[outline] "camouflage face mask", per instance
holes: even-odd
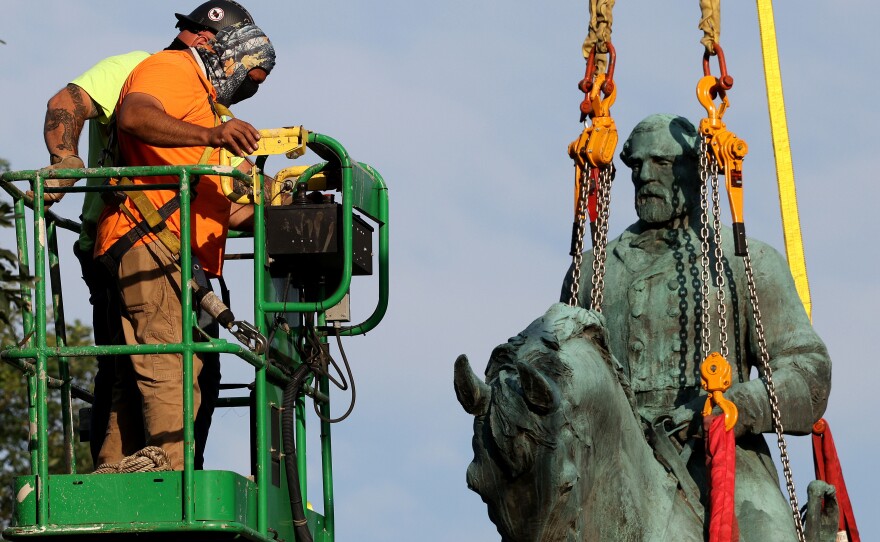
[[[275,51],[267,36],[254,24],[242,22],[222,29],[215,37],[206,44],[195,48],[206,68],[208,77],[217,92],[217,102],[227,106],[238,101],[236,93],[248,77],[250,69],[261,68],[269,73],[275,65]]]

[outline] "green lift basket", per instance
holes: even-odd
[[[112,186],[45,188],[46,171],[32,170],[3,173],[0,184],[14,200],[16,233],[22,276],[31,276],[26,217],[32,215],[34,281],[21,291],[32,303],[22,319],[25,342],[1,351],[0,358],[23,372],[29,396],[31,470],[15,479],[16,502],[12,522],[2,535],[9,540],[129,540],[133,539],[297,541],[280,443],[282,395],[293,374],[303,363],[307,340],[326,342],[328,337],[364,334],[377,326],[386,312],[388,300],[388,189],[376,169],[352,160],[343,146],[328,136],[302,131],[302,142],[325,161],[305,168],[287,182],[295,191],[293,201],[281,206],[256,197],[253,240],[254,324],[261,337],[272,336],[265,351],[219,338],[196,343],[188,332],[179,344],[66,347],[57,237],[58,228],[79,231],[79,224],[44,209],[43,192],[82,192],[127,189]],[[181,353],[183,361],[184,470],[101,475],[77,473],[74,448],[73,399],[85,396],[70,384],[69,364],[84,356],[159,353]],[[250,409],[253,471],[245,475],[230,471],[194,470],[193,353],[216,352],[237,357],[254,368],[254,378],[249,395],[221,398],[217,406]],[[136,188],[179,190],[182,234],[180,252],[182,284],[189,284],[192,273],[190,243],[190,202],[198,175],[222,175],[247,184],[255,179],[229,167],[197,165],[54,170],[52,178],[176,176],[180,182]],[[346,304],[353,274],[372,274],[372,237],[378,237],[378,299],[372,314],[358,325],[329,325],[326,313]],[[306,399],[315,401],[324,418],[330,418],[329,377],[310,377],[297,392],[295,412],[296,461],[303,503],[309,503],[306,480]],[[314,541],[334,541],[334,508],[330,421],[320,420],[323,515],[303,505],[309,531]],[[60,393],[68,473],[49,475],[47,398],[49,393]],[[182,329],[194,328],[193,293],[182,287]],[[47,283],[50,287],[56,334],[54,347],[47,343]],[[269,330],[280,314],[296,321],[283,330]],[[15,181],[29,181],[34,194],[33,201],[15,187]],[[58,358],[59,375],[47,375],[47,360]],[[261,171],[268,155],[257,156],[256,167]]]

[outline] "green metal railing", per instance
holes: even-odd
[[[0,179],[0,186],[14,199],[16,236],[21,276],[31,276],[25,205],[32,209],[34,283],[21,286],[24,299],[33,299],[31,309],[22,313],[24,339],[20,345],[4,349],[0,357],[26,374],[30,404],[29,410],[31,463],[36,495],[33,524],[13,526],[5,535],[16,538],[63,535],[67,532],[103,532],[129,529],[140,532],[216,530],[216,522],[197,518],[194,429],[193,354],[215,352],[237,356],[254,367],[256,465],[254,474],[256,505],[254,524],[238,525],[238,533],[254,540],[272,540],[277,534],[277,526],[269,525],[270,465],[268,406],[270,402],[268,386],[281,387],[289,381],[287,373],[269,362],[267,354],[259,354],[221,338],[196,343],[192,333],[183,332],[180,344],[93,346],[67,346],[57,238],[57,228],[78,231],[80,226],[45,209],[42,194],[142,190],[177,190],[180,198],[181,249],[180,254],[181,284],[187,285],[192,277],[190,206],[194,177],[202,175],[226,175],[248,183],[250,176],[218,166],[169,166],[98,168],[5,172]],[[50,524],[48,442],[49,423],[46,397],[50,388],[60,388],[67,472],[76,475],[72,398],[87,395],[71,387],[68,362],[82,356],[179,353],[183,358],[184,466],[182,473],[180,521],[138,525],[136,517],[120,525],[94,524],[71,526]],[[310,168],[309,175],[330,167],[340,169],[342,216],[342,276],[338,287],[323,298],[314,302],[267,300],[266,226],[263,201],[256,203],[253,238],[254,270],[254,324],[263,335],[267,333],[267,313],[317,313],[319,333],[353,336],[373,329],[383,317],[388,307],[388,207],[387,188],[379,173],[368,165],[352,161],[344,147],[332,138],[310,132],[307,145],[328,161]],[[352,277],[353,249],[352,229],[355,208],[378,223],[378,300],[371,314],[364,322],[343,328],[326,327],[323,312],[339,303],[349,290]],[[314,540],[334,541],[335,524],[330,423],[321,420],[322,475],[324,514]],[[53,178],[85,178],[174,176],[179,182],[147,185],[47,188],[42,181],[49,175]],[[306,449],[305,396],[301,395],[297,403],[297,450],[303,493],[306,497]],[[305,390],[319,402],[319,410],[329,417],[329,382],[326,375]],[[182,330],[194,329],[193,291],[185,287],[181,288]],[[50,286],[56,333],[55,347],[47,344],[47,282]],[[33,191],[32,200],[13,185],[17,181],[29,181]],[[57,378],[48,375],[48,359],[58,358],[60,371]],[[240,406],[248,402],[231,398],[220,401],[223,406]],[[257,166],[262,168],[266,157],[258,158]],[[294,363],[303,363],[295,354]]]

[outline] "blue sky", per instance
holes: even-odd
[[[452,388],[452,362],[463,352],[480,372],[492,348],[521,330],[558,298],[560,282],[569,264],[572,167],[565,148],[579,133],[577,83],[584,74],[580,48],[587,26],[587,1],[522,2],[449,0],[445,2],[332,0],[311,3],[249,0],[247,6],[278,49],[278,64],[259,94],[235,109],[238,116],[261,128],[300,124],[340,140],[356,159],[375,165],[390,185],[392,293],[389,313],[379,329],[345,344],[358,383],[358,402],[352,417],[334,428],[338,540],[391,541],[499,540],[479,497],[466,488],[464,477],[470,457],[471,419],[457,404]],[[877,474],[871,459],[880,443],[874,420],[880,401],[870,387],[879,375],[872,358],[878,296],[875,204],[880,193],[875,179],[877,108],[871,101],[878,80],[871,36],[880,8],[866,0],[834,2],[846,25],[830,24],[830,2],[775,2],[779,47],[816,329],[827,343],[835,366],[829,412],[863,540],[880,537],[880,521],[872,511]],[[47,165],[41,132],[46,100],[60,87],[103,57],[136,49],[160,50],[174,37],[172,12],[191,10],[190,2],[55,1],[9,2],[0,21],[0,86],[5,107],[0,114],[0,154],[18,170]],[[693,93],[702,71],[698,3],[637,0],[616,5],[613,40],[618,52],[618,97],[612,113],[623,136],[642,118],[654,112],[678,113],[695,121],[704,114]],[[735,83],[725,121],[750,147],[744,167],[745,213],[749,234],[783,249],[755,6],[750,2],[725,2],[721,38]],[[246,415],[222,410],[216,415],[208,453],[209,468],[244,468]],[[628,171],[622,167],[614,187],[611,231],[614,236],[635,219]],[[789,438],[801,500],[812,475],[809,438]],[[68,313],[87,320],[89,312],[75,271],[67,272]],[[356,316],[372,310],[374,283],[364,278],[356,284],[352,304]],[[232,360],[224,362],[224,374],[231,382],[248,380],[244,367]],[[56,209],[67,216],[78,216],[77,196],[68,196]],[[234,293],[238,312],[246,314],[250,293],[243,287]],[[235,284],[247,284],[248,268],[229,266]],[[290,165],[276,157],[268,162],[269,173]]]

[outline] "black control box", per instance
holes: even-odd
[[[311,203],[266,207],[266,251],[271,260],[270,271],[271,276],[291,276],[296,283],[313,283],[318,280],[337,283],[343,268],[343,206],[337,203]],[[352,275],[372,275],[372,238],[373,228],[363,219],[355,214],[353,218],[353,229],[352,238],[353,252]]]

